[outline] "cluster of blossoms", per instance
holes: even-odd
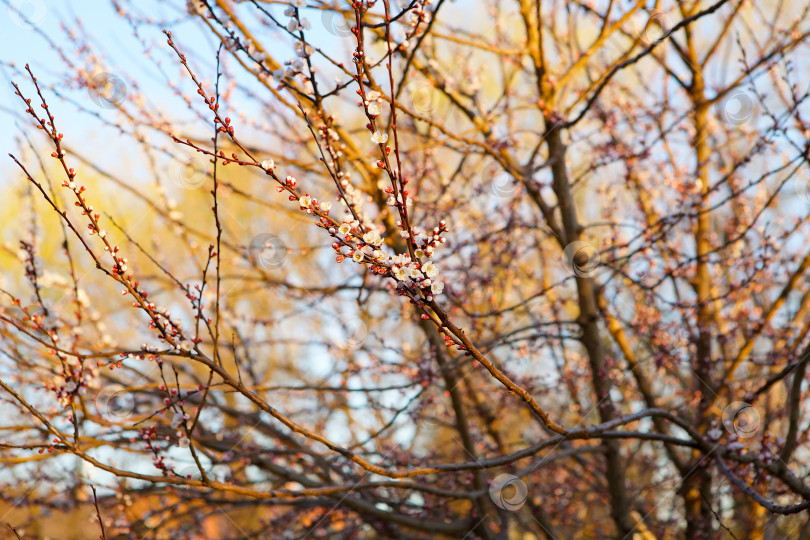
[[[410,255],[406,254],[401,254],[393,258],[391,270],[395,278],[399,281],[406,284],[412,284],[422,289],[429,289],[431,295],[437,295],[442,294],[444,287],[444,283],[439,276],[439,269],[434,263],[428,262],[421,265],[417,262],[411,261]]]
[[[294,47],[297,58],[283,62],[287,67],[274,70],[272,73],[273,78],[280,81],[286,77],[292,77],[304,70],[305,65],[302,59],[307,57],[314,53],[315,49],[302,41],[296,40]],[[290,18],[285,26],[290,33],[306,30],[312,28],[310,23],[306,18],[298,17],[298,8],[305,7],[305,2],[298,0],[294,0],[285,10],[284,15]]]
[[[408,195],[408,191],[404,190],[399,194],[395,196],[393,190],[390,186],[386,186],[384,190],[388,196],[386,203],[387,205],[392,207],[397,206],[403,206],[403,194],[405,197],[404,203],[406,207],[410,207],[413,203],[413,199]],[[405,231],[401,231],[400,235],[404,238],[410,235]]]
[[[365,104],[368,115],[375,118],[381,114],[381,108],[380,104],[382,101],[382,96],[379,92],[375,91],[370,91],[366,96]],[[387,141],[387,134],[385,137]],[[384,143],[386,141],[380,141]]]
[[[432,295],[440,295],[444,289],[444,283],[440,277],[438,267],[432,262],[420,263],[412,261],[409,255],[405,254],[400,256],[401,262],[393,261],[392,272],[398,281],[406,283],[411,281],[422,289],[429,288]],[[438,227],[434,227],[430,235],[415,228],[413,232],[415,245],[414,254],[418,261],[431,258],[437,245],[446,242],[446,238],[440,235],[448,230],[446,222],[441,221]],[[403,229],[399,234],[406,239],[410,234]]]
[[[377,229],[371,223],[364,223],[362,229],[360,222],[349,213],[338,228],[330,227],[329,232],[343,241],[343,244],[336,242],[331,245],[338,254],[337,261],[341,262],[349,256],[355,263],[371,262],[381,266],[389,263],[390,257],[382,248],[383,239]]]
[[[300,41],[296,41],[294,44],[295,54],[300,58],[304,58],[309,56],[314,53],[314,48],[311,46]]]
[[[195,344],[200,342],[201,338],[191,339],[191,342],[187,341],[183,333],[181,320],[173,318],[167,308],[158,308],[152,303],[148,303],[147,306],[152,311],[148,328],[152,330],[157,330],[156,338],[162,342],[168,339],[176,344],[177,349],[188,352],[192,349]],[[137,308],[141,305],[137,302],[133,302],[133,307]],[[145,296],[145,291],[138,291],[143,296]],[[122,293],[128,292],[125,288]],[[190,294],[187,297],[192,298]]]
[[[327,215],[331,208],[332,203],[328,201],[319,202],[317,198],[312,197],[307,193],[299,198],[292,194],[289,197],[291,201],[298,200],[300,209],[310,214],[317,210],[319,210]],[[282,192],[287,188],[293,193],[297,185],[297,181],[294,177],[287,175],[284,181],[284,185],[280,185],[276,188],[278,192]],[[261,162],[261,167],[269,174],[274,170],[275,166],[274,161],[270,159]]]
[[[420,3],[418,1],[411,11],[407,21],[411,26],[416,27],[428,20],[430,13],[427,7],[432,3],[431,0],[424,0]]]
[[[304,62],[299,58],[292,61],[286,61],[285,64],[289,67],[285,68],[280,68],[272,72],[273,78],[280,81],[286,77],[292,77],[303,70],[304,66]]]
[[[255,44],[251,40],[247,40],[246,48],[248,55],[258,62],[264,62],[268,56],[266,52],[259,51]]]
[[[328,213],[331,208],[331,202],[327,201],[319,202],[317,198],[313,198],[308,194],[306,194],[298,200],[300,209],[306,211],[309,215],[316,209],[320,209],[323,213]],[[292,177],[288,177],[289,180]]]
[[[172,417],[171,424],[172,429],[176,430],[176,434],[178,441],[178,445],[182,448],[186,448],[189,446],[190,442],[186,436],[184,431],[180,428],[185,426],[185,422],[191,418],[188,414],[178,410]]]
[[[380,93],[376,91],[371,91],[366,96],[366,100],[357,104],[364,107],[367,114],[370,119],[375,119],[381,114],[382,110],[380,104],[382,101],[382,97]],[[371,141],[375,144],[382,145],[387,143],[389,138],[388,134],[375,129],[370,121],[366,127],[372,132],[371,137]],[[384,166],[381,160],[377,162],[377,166],[381,168]],[[385,151],[386,154],[390,153],[390,147],[386,146]]]
[[[298,17],[298,8],[306,7],[306,2],[303,0],[292,0],[289,6],[284,10],[284,15],[290,18],[286,25],[286,29],[291,32],[312,28],[309,22],[306,18]]]
[[[433,255],[436,244],[447,241],[439,234],[447,230],[444,222],[434,228],[432,236],[414,230],[416,247],[414,251],[415,261],[408,253],[391,255],[382,249],[383,239],[377,229],[367,223],[362,230],[359,221],[348,215],[344,219],[339,228],[330,227],[329,232],[343,242],[333,242],[332,247],[337,252],[337,262],[350,258],[358,264],[371,263],[373,272],[382,275],[389,273],[400,283],[424,290],[426,294],[434,296],[443,293],[444,283],[439,275],[439,268],[431,261],[421,263],[421,259],[429,259]],[[409,235],[404,230],[404,237]]]

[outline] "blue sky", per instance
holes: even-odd
[[[86,90],[65,88],[64,78],[73,73],[49,41],[64,49],[66,58],[74,60],[78,57],[75,45],[66,40],[60,24],[76,29],[78,19],[88,35],[92,36],[94,52],[103,56],[104,71],[137,81],[138,88],[155,108],[157,114],[175,98],[167,91],[166,82],[169,76],[173,82],[186,84],[191,81],[174,81],[180,65],[163,65],[160,69],[144,52],[144,44],[138,41],[126,20],[115,13],[111,2],[94,0],[0,0],[0,146],[3,155],[16,150],[15,139],[23,131],[34,133],[30,119],[24,119],[19,98],[13,95],[10,79],[23,83],[29,98],[34,90],[26,79],[9,66],[13,63],[19,71],[28,62],[43,86],[55,85],[70,101],[46,94],[57,121],[57,127],[72,139],[75,146],[95,150],[98,146],[88,146],[88,142],[118,147],[111,138],[117,132],[105,127],[96,114],[107,120],[115,120],[117,112],[98,106]],[[207,79],[212,75],[215,45],[209,36],[202,33],[197,23],[189,22],[184,1],[169,2],[154,0],[141,0],[130,5],[139,10],[138,15],[151,17],[160,22],[152,27],[142,26],[138,29],[146,45],[165,46],[165,39],[159,32],[163,28],[173,31],[185,50],[192,51],[191,57],[211,67],[199,75]],[[280,49],[289,45],[279,40],[268,40],[272,46],[280,48],[270,53],[285,55]],[[8,173],[10,160],[6,157],[0,164],[0,171]],[[19,18],[18,9],[26,13],[32,25]],[[131,97],[133,88],[127,87],[127,97]]]
[[[55,1],[33,0],[0,0],[0,34],[3,44],[0,48],[0,60],[2,64],[2,91],[0,97],[0,145],[4,154],[14,149],[14,137],[23,126],[10,121],[14,118],[20,119],[20,104],[9,83],[9,77],[20,83],[20,76],[8,69],[8,63],[13,62],[19,69],[28,63],[39,76],[40,81],[47,85],[54,82],[51,76],[62,69],[61,61],[42,34],[48,35],[60,41],[61,34],[59,26],[61,22],[78,16],[101,39],[107,41],[116,49],[124,44],[122,38],[131,34],[114,14],[109,2],[65,0]],[[87,124],[81,115],[72,114],[69,107],[57,106],[57,113],[64,123],[81,127]],[[20,7],[35,25],[28,25],[15,14]],[[9,112],[9,107],[13,107],[15,115]]]

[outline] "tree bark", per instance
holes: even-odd
[[[600,422],[608,422],[617,416],[610,394],[610,384],[605,363],[605,356],[598,326],[599,315],[593,278],[577,275],[576,282],[580,314],[578,320],[582,333],[581,341],[587,353],[592,374],[592,384],[596,399]],[[546,137],[553,178],[553,189],[557,198],[564,232],[563,244],[567,245],[581,238],[581,229],[570,188],[565,160],[566,149],[558,129],[551,127],[546,133]],[[621,454],[620,443],[616,440],[605,440],[603,444],[606,461],[606,472],[612,517],[617,529],[618,537],[623,538],[632,533],[634,526],[630,516],[630,504],[626,487],[626,468]],[[551,119],[546,117],[546,126],[553,126]]]

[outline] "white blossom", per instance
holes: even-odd
[[[407,281],[408,279],[408,275],[404,267],[399,267],[393,266],[392,270],[396,279],[400,281]]]
[[[200,0],[188,0],[187,5],[187,12],[191,15],[205,15],[206,11],[204,6],[200,4]]]
[[[434,278],[439,274],[439,270],[437,266],[432,262],[428,262],[423,266],[423,270],[425,274],[430,278]]]
[[[374,143],[379,144],[383,144],[387,142],[388,140],[388,136],[387,134],[383,134],[378,131],[375,131],[372,135],[370,140]]]
[[[376,246],[380,245],[382,243],[382,239],[380,235],[376,230],[372,229],[367,232],[363,235],[363,240],[368,244]]]
[[[177,411],[173,416],[171,421],[171,425],[172,429],[177,429],[184,423],[185,419],[185,415],[181,411]]]
[[[420,280],[424,278],[424,276],[421,271],[414,266],[407,266],[406,268],[408,273],[411,278],[416,280]]]

